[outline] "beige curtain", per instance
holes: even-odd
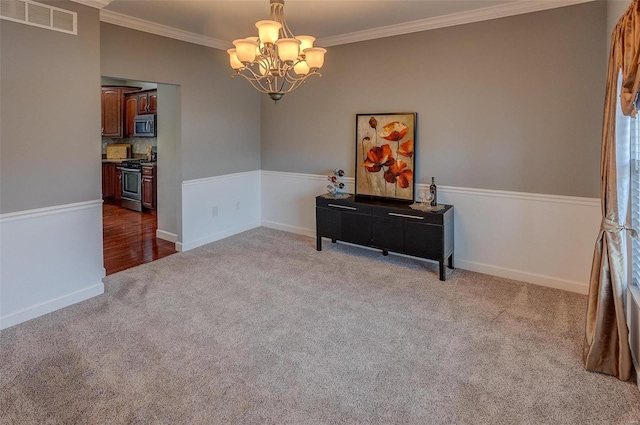
[[[640,48],[640,13],[638,0],[633,0],[629,8],[621,18],[612,34],[606,90],[601,155],[601,201],[603,218],[599,236],[596,242],[591,274],[587,311],[585,339],[583,355],[586,369],[609,374],[626,381],[630,378],[632,363],[628,339],[628,331],[624,310],[624,304],[627,277],[626,272],[625,232],[626,206],[621,207],[621,202],[627,202],[629,193],[618,193],[618,174],[616,128],[616,102],[620,99],[620,112],[627,116],[636,116],[635,102],[640,82],[638,72]]]

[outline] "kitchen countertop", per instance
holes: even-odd
[[[114,159],[110,159],[102,158],[102,163],[114,163],[119,164],[125,161],[133,159],[143,159],[141,158],[132,158]],[[150,161],[144,161],[140,164],[145,165],[157,166],[157,162],[155,161],[152,162]]]

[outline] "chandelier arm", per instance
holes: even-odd
[[[238,73],[234,75],[231,77],[240,76],[244,78],[251,84],[253,88],[262,93],[267,94],[271,91],[264,88],[257,80],[253,79],[252,79],[248,76],[242,73]]]
[[[281,13],[282,33],[283,31],[285,37],[288,38],[294,38],[294,36],[287,23],[284,16],[284,12],[282,9]]]
[[[298,81],[302,83],[306,81],[309,77],[313,76],[317,76],[321,77],[321,74],[316,70],[314,70],[305,75],[301,76],[296,76],[291,72],[287,73],[287,77],[289,82],[293,83]]]
[[[286,81],[292,84],[296,83],[296,82],[305,80],[305,78],[301,78],[299,77],[297,78],[292,75],[288,73],[285,76]]]
[[[238,71],[238,75],[241,75],[255,87],[258,86],[261,88],[258,90],[264,93],[268,93],[272,92],[273,85],[268,74],[263,75],[259,75],[250,67],[247,66],[240,71]]]
[[[259,81],[264,76],[258,75],[250,66],[246,66],[240,71],[238,71],[239,74],[244,76],[246,78],[250,78],[255,81]],[[246,75],[241,73],[241,71],[245,71],[252,75],[248,76]]]
[[[247,71],[251,76],[242,74],[245,78],[251,81],[255,81],[255,83],[260,85],[265,93],[269,93],[273,91],[273,86],[272,77],[269,73],[269,66],[267,60],[261,60],[257,65],[259,70],[262,62],[262,67],[266,70],[265,74],[259,74],[250,67],[248,66],[243,69]]]
[[[272,3],[271,8],[270,19],[279,22],[282,26],[280,30],[281,38],[295,38],[287,23],[284,14],[284,3]]]
[[[287,93],[291,91],[290,89],[285,91],[283,89],[285,85],[287,82],[286,73],[285,76],[281,77],[282,81],[282,82],[278,91],[280,93]]]

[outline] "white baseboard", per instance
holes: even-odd
[[[455,249],[455,267],[582,294],[587,294],[593,251],[601,220],[599,199],[466,188],[438,186],[438,202],[454,205]],[[315,236],[315,197],[325,192],[326,176],[268,171],[262,170],[262,222],[264,226],[308,236]],[[428,190],[428,185],[416,184],[416,194],[423,190]],[[347,178],[346,183],[352,193],[353,179]]]
[[[270,221],[262,220],[261,225],[265,227],[297,234],[299,234],[311,237],[317,236],[315,230],[298,227]]]
[[[454,267],[458,268],[508,279],[531,283],[546,287],[568,291],[588,295],[588,285],[583,282],[571,281],[550,276],[546,276],[538,274],[505,268],[492,265],[484,264],[471,261],[460,260],[454,259]]]
[[[198,239],[190,241],[187,245],[186,243],[181,244],[181,248],[180,251],[188,251],[195,248],[232,236],[261,226],[261,222],[253,222],[240,226],[236,227],[211,235]]]
[[[169,242],[176,243],[177,241],[177,234],[172,233],[158,229],[156,229],[156,238],[164,240]]]
[[[176,234],[158,229],[156,231],[156,238],[164,240],[170,242],[174,243],[175,250],[179,252],[183,251],[182,250],[182,243],[178,242],[177,239],[178,239],[177,234]]]
[[[103,261],[102,230],[102,200],[96,200],[4,214],[0,215],[0,241],[2,256],[2,267],[0,271],[0,328],[8,327],[103,293],[105,287],[100,282],[105,273]]]
[[[101,282],[94,285],[63,296],[40,303],[2,317],[0,317],[0,329],[5,329],[15,325],[41,316],[83,301],[104,293],[104,284]]]

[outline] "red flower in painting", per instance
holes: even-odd
[[[408,188],[413,177],[412,170],[406,168],[407,164],[403,161],[397,161],[387,169],[384,174],[384,178],[387,182],[392,183],[396,183],[402,188]]]
[[[380,135],[383,139],[390,141],[399,141],[408,134],[408,129],[407,125],[398,121],[394,121],[384,126]]]
[[[399,146],[398,153],[400,155],[408,157],[412,157],[414,152],[414,143],[412,139],[411,139],[404,143],[403,143]]]
[[[393,158],[393,154],[389,145],[385,143],[385,145],[378,147],[374,147],[369,150],[367,154],[367,158],[362,165],[370,172],[379,172],[382,168],[382,166],[389,166],[395,163],[395,159]]]

